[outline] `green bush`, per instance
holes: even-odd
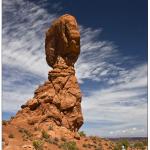
[[[87,135],[83,132],[85,131],[80,131],[79,134],[81,137],[85,137]]]
[[[61,148],[65,150],[78,150],[77,145],[76,147],[76,142],[72,141],[68,142],[63,142],[65,143],[61,144]]]
[[[49,137],[48,133],[44,130],[42,132],[42,136],[43,138],[48,139]]]
[[[33,136],[31,132],[25,129],[23,129],[23,132],[27,135],[25,136],[32,137]]]
[[[43,150],[43,142],[41,141],[35,140],[37,141],[33,141],[33,145],[36,150]]]

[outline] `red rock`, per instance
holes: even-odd
[[[64,110],[74,107],[76,103],[76,99],[77,101],[76,97],[68,93],[63,93],[65,94],[61,95],[60,100],[61,98],[61,107],[60,105],[62,111],[63,110]]]
[[[70,133],[77,132],[83,123],[83,120],[81,108],[81,92],[75,74],[74,64],[79,56],[80,50],[80,35],[78,27],[76,21],[74,17],[69,15],[64,15],[53,22],[51,27],[49,29],[46,34],[45,47],[46,57],[47,63],[54,69],[48,72],[48,81],[41,85],[36,89],[34,93],[34,97],[25,104],[21,106],[22,110],[18,111],[17,115],[14,118],[10,123],[19,127],[26,126],[34,127],[42,129],[48,129],[48,125],[52,125],[57,129],[58,133],[57,134],[62,136],[63,134],[68,136],[69,135],[73,137],[75,135]]]
[[[53,22],[51,28],[50,27],[46,34],[45,46],[46,58],[48,64],[52,67],[53,67],[56,65],[60,64],[60,66],[65,65],[69,66],[70,65],[74,65],[74,64],[76,61],[80,52],[80,35],[78,26],[74,17],[70,15],[67,14],[62,16]]]
[[[34,98],[32,99],[27,102],[27,106],[32,110],[36,109],[38,107],[39,103],[37,99]]]

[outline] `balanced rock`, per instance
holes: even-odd
[[[46,60],[48,64],[53,68],[48,74],[48,81],[41,85],[36,89],[34,93],[34,97],[26,102],[25,104],[21,106],[22,110],[19,111],[16,116],[11,122],[12,123],[20,125],[20,120],[24,124],[34,125],[45,129],[50,125],[62,127],[66,128],[66,129],[74,132],[78,131],[83,123],[83,118],[81,108],[81,100],[82,96],[75,74],[74,64],[79,56],[80,50],[80,35],[78,27],[76,21],[74,17],[69,15],[63,15],[52,23],[51,27],[48,30],[46,34],[45,46]]]
[[[77,59],[80,53],[80,35],[79,31],[78,26],[74,17],[70,15],[67,14],[62,16],[61,17],[53,22],[51,28],[50,27],[46,34],[45,46],[46,58],[48,65],[52,66],[50,67],[56,67],[54,66],[59,65],[63,67],[72,66],[73,66]]]

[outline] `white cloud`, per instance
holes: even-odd
[[[28,99],[32,97],[35,87],[42,82],[47,79],[47,73],[50,68],[46,63],[45,59],[44,48],[44,39],[46,29],[50,26],[50,22],[58,15],[54,14],[49,14],[46,10],[41,7],[41,5],[37,5],[31,2],[22,0],[14,0],[10,1],[6,0],[3,3],[3,25],[2,32],[3,36],[2,41],[2,50],[3,76],[3,111],[8,111],[13,112],[17,111],[22,103],[23,103]],[[27,80],[30,80],[30,82],[27,83]],[[39,80],[38,82],[34,80]]]
[[[9,1],[5,0],[3,4],[3,30],[2,49],[3,49],[2,53],[3,57],[2,58],[3,64],[7,64],[7,65],[21,68],[23,70],[29,71],[32,73],[40,75],[44,77],[48,76],[47,75],[46,71],[48,70],[48,67],[45,62],[44,49],[44,34],[46,30],[47,26],[49,26],[49,22],[50,22],[57,16],[54,14],[48,14],[48,13],[45,9],[41,8],[33,3],[24,1],[23,0],[13,1],[15,0]]]
[[[105,127],[104,131],[100,130],[94,132],[93,130],[86,131],[90,134],[101,134],[102,131],[105,136],[108,136],[108,131],[112,132],[114,130],[118,128],[124,130],[124,128],[127,128],[136,125],[139,130],[136,130],[134,134],[129,132],[123,132],[124,134],[120,132],[111,136],[131,136],[135,135],[140,136],[146,136],[147,134],[147,66],[145,63],[144,65],[138,66],[137,67],[130,70],[128,70],[128,74],[124,74],[124,76],[118,76],[118,80],[122,79],[122,82],[115,81],[119,83],[117,84],[112,85],[106,88],[103,88],[100,90],[95,91],[91,92],[91,95],[83,98],[83,112],[85,117],[85,121],[91,122],[99,122],[102,120],[106,122],[109,121],[109,125]],[[143,132],[141,132],[141,128],[145,128]],[[99,124],[99,127],[102,127],[104,125]],[[115,123],[114,125],[111,123]],[[134,129],[136,128],[135,126]]]

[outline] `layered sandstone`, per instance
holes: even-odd
[[[25,104],[21,106],[22,110],[19,111],[16,116],[11,122],[19,125],[20,121],[26,123],[30,124],[34,124],[36,126],[40,126],[46,128],[45,125],[48,128],[49,125],[65,127],[67,129],[74,132],[78,131],[83,123],[83,119],[81,109],[81,93],[75,74],[74,64],[76,61],[80,52],[80,35],[78,27],[76,21],[74,17],[69,15],[64,15],[52,23],[52,26],[48,30],[46,34],[45,47],[46,58],[47,62],[53,69],[53,70],[49,72],[48,77],[48,81],[47,81],[37,89],[36,89],[34,93],[34,97],[26,102]]]

